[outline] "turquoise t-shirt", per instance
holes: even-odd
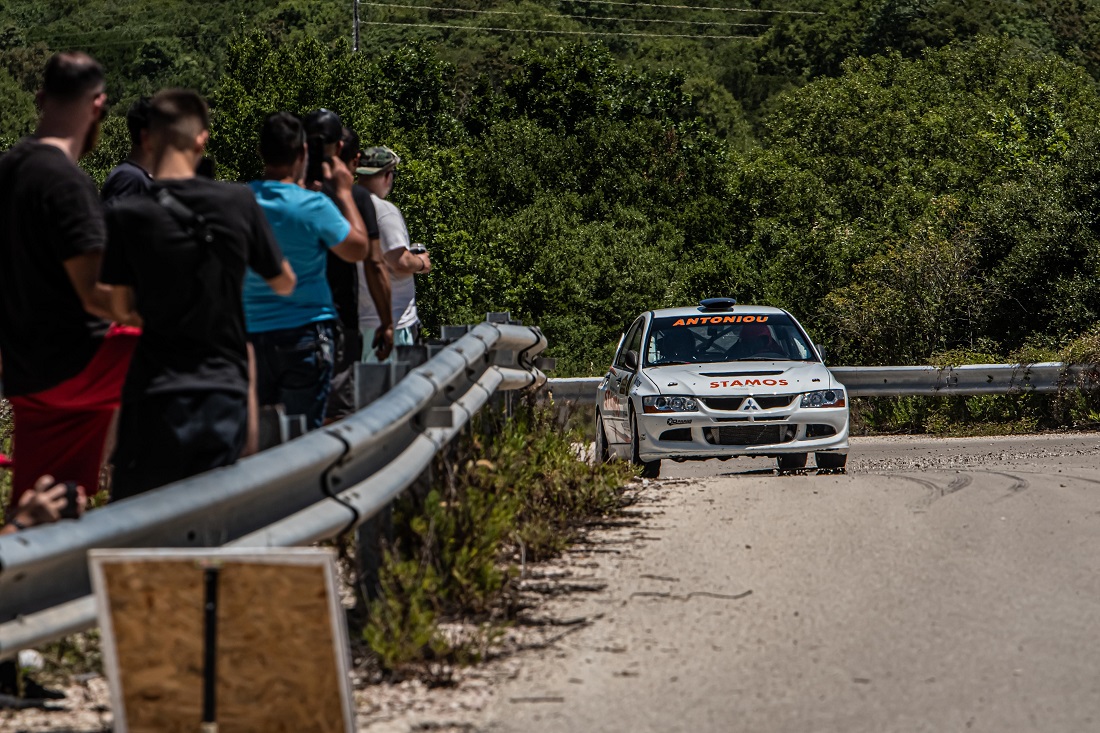
[[[326,276],[326,251],[343,241],[350,233],[350,225],[333,202],[323,193],[306,190],[294,184],[267,180],[248,183],[264,212],[282,251],[296,274],[297,284],[291,296],[279,296],[255,273],[248,271],[244,285],[243,300],[247,332],[258,333],[296,327],[336,318],[336,311]]]

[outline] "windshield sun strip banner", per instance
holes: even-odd
[[[710,316],[690,317],[680,318],[671,324],[672,327],[685,326],[726,324],[745,323],[765,323],[769,320],[769,315],[757,314],[746,314],[748,315],[725,316]]]

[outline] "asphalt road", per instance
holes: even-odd
[[[670,464],[663,479],[644,492],[636,524],[602,532],[600,543],[569,556],[574,577],[602,591],[571,594],[550,606],[556,618],[590,620],[523,662],[520,673],[499,688],[477,729],[501,732],[577,731],[930,732],[1100,731],[1100,435],[960,440],[871,439],[854,441],[848,475],[773,476],[771,460]]]

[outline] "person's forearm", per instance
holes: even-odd
[[[387,328],[393,325],[392,308],[392,291],[388,271],[380,257],[371,256],[363,262],[364,274],[368,290],[380,319],[383,328]],[[377,247],[372,247],[372,254]]]
[[[88,313],[103,318],[109,319],[112,315],[110,305],[110,287],[97,283],[95,288],[91,291],[91,296],[85,303],[85,308]]]
[[[427,268],[422,257],[405,250],[401,258],[393,269],[400,274],[423,274]]]
[[[350,190],[339,190],[335,195],[334,199],[337,206],[345,218],[349,222],[351,229],[351,235],[357,239],[361,238],[369,250],[369,241],[364,222],[354,201],[354,199]]]

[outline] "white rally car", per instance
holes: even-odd
[[[739,456],[775,456],[781,472],[806,467],[809,452],[814,452],[818,469],[844,470],[849,446],[849,412],[845,390],[824,365],[820,347],[815,347],[792,315],[778,308],[736,304],[731,298],[715,298],[702,301],[698,307],[653,310],[638,317],[623,335],[610,370],[598,387],[596,426],[596,455],[604,461],[616,457],[636,462],[646,477],[658,477],[662,458],[680,461]]]

